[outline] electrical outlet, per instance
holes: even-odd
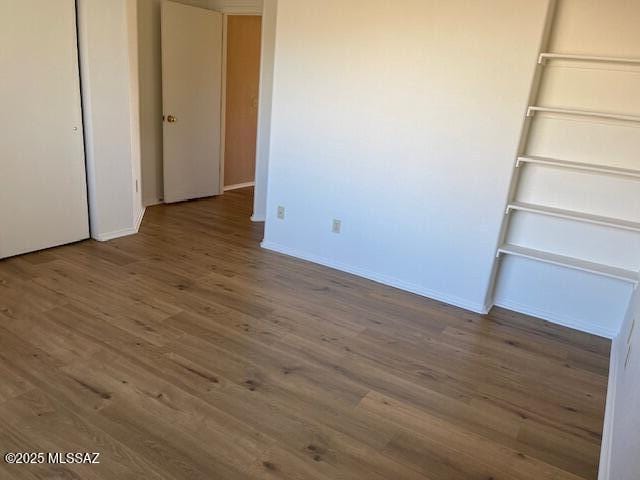
[[[278,206],[277,211],[277,218],[283,220],[285,219],[285,207],[281,206]]]
[[[332,225],[332,233],[339,234],[341,233],[341,220],[335,219],[334,218]]]

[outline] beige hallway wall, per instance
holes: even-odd
[[[225,187],[253,182],[255,178],[257,125],[260,66],[261,34],[261,16],[231,15],[227,21],[227,72],[224,182]]]

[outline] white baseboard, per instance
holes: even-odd
[[[138,232],[146,211],[146,207],[143,207],[138,214],[135,223],[134,227],[101,234],[96,234],[92,235],[92,238],[98,241],[103,242],[131,235],[138,233]]]
[[[264,214],[256,214],[254,213],[251,218],[251,221],[254,222],[265,222],[266,220],[266,215]]]
[[[616,399],[617,372],[618,368],[618,351],[617,344],[621,336],[619,335],[613,342],[611,352],[608,385],[603,432],[601,447],[600,462],[598,480],[610,480],[610,474],[613,434]]]
[[[133,228],[124,229],[106,233],[100,234],[95,234],[91,237],[97,241],[104,242],[109,241],[114,239],[132,235],[137,233],[137,229],[132,227]]]
[[[135,227],[136,234],[138,232],[144,217],[145,211],[146,213],[146,207],[142,207],[140,211],[136,220]]]
[[[375,282],[396,288],[452,305],[481,314],[486,314],[488,311],[486,306],[478,303],[470,302],[464,299],[428,289],[422,286],[403,281],[383,274],[376,273],[366,269],[345,264],[304,252],[299,251],[273,242],[263,241],[261,244],[262,248],[322,265],[341,271],[359,276]]]
[[[148,207],[165,204],[164,203],[163,200],[159,199],[153,199],[155,200],[150,200],[143,202],[143,204],[145,208]]]
[[[549,322],[577,330],[583,332],[599,336],[610,339],[614,338],[618,332],[608,328],[599,325],[595,325],[576,318],[565,316],[561,316],[544,310],[510,301],[498,301],[494,304],[496,306],[545,320]]]
[[[225,186],[223,190],[225,191],[229,191],[239,189],[251,187],[255,187],[255,181],[251,181],[253,182],[248,182],[227,186]]]

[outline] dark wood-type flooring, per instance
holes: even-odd
[[[101,452],[100,465],[0,465],[0,479],[331,479],[395,480],[400,479],[495,480],[596,479],[601,438],[610,345],[609,341],[500,309],[481,316],[333,270],[260,249],[262,225],[250,223],[252,190],[239,190],[222,197],[148,209],[140,234],[106,243],[89,241],[0,261],[0,452]]]

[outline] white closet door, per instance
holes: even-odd
[[[162,63],[163,107],[165,119],[163,131],[164,201],[168,203],[220,194],[221,102],[222,74],[222,43],[223,35],[222,14],[212,11],[166,1],[162,5]]]
[[[89,230],[76,33],[75,0],[0,0],[0,103],[2,110],[0,117],[0,258],[46,248],[87,238]]]

